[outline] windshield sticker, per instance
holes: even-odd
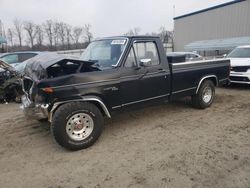
[[[124,45],[126,41],[127,40],[113,40],[111,43],[111,45]]]

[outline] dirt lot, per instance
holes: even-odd
[[[204,110],[198,110],[191,108],[189,102],[185,100],[159,106],[150,107],[145,109],[118,115],[111,120],[106,120],[105,129],[101,137],[95,145],[88,149],[76,152],[69,152],[57,145],[51,137],[48,124],[25,120],[17,104],[0,104],[0,187],[26,187],[49,187],[53,188],[66,187],[79,188],[86,187],[106,187],[110,188],[125,187],[150,187],[154,188],[173,187],[250,187],[250,87],[243,87],[236,86],[228,88],[221,88],[217,90],[216,100],[211,108]]]

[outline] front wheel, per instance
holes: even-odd
[[[51,130],[54,137],[58,144],[68,149],[73,150],[78,150],[87,148],[94,144],[99,137],[103,129],[104,121],[102,113],[100,111],[94,104],[86,102],[74,102],[70,103],[67,103],[59,107],[55,112],[52,121]]]
[[[200,109],[204,109],[210,106],[213,102],[215,94],[215,88],[214,83],[210,80],[205,80],[201,85],[198,91],[198,93],[192,96],[192,102],[193,106]]]

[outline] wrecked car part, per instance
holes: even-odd
[[[44,79],[50,79],[68,75],[73,74],[96,71],[100,70],[99,68],[92,66],[95,62],[88,61],[84,61],[79,59],[74,56],[73,57],[69,56],[51,53],[47,54],[43,54],[35,57],[27,61],[24,71],[24,74],[29,76],[33,81],[38,81]]]
[[[44,118],[46,115],[51,122],[54,110],[63,104],[74,101],[87,101],[97,103],[100,107],[103,112],[106,116],[111,117],[107,107],[105,106],[103,102],[99,97],[91,96],[78,96],[74,99],[70,98],[67,99],[67,92],[62,93],[59,95],[64,95],[65,100],[61,101],[57,101],[55,96],[55,100],[52,105],[50,99],[55,89],[57,90],[68,85],[77,93],[76,88],[72,84],[77,82],[79,83],[83,82],[89,78],[83,74],[77,74],[84,72],[86,73],[96,71],[101,71],[96,65],[94,61],[85,61],[70,57],[56,54],[43,54],[35,57],[27,61],[25,69],[24,74],[29,76],[24,76],[22,82],[22,88],[25,95],[22,99],[26,105],[23,105],[24,112],[27,109],[25,113],[26,116],[31,118],[37,115],[39,117],[37,119]],[[30,110],[33,108],[35,109],[34,111]]]
[[[21,84],[20,85],[21,81],[19,76],[17,73],[14,68],[7,63],[2,60],[0,60],[0,100],[5,101],[13,101],[20,102],[20,96],[22,95]]]

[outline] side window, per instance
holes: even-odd
[[[156,45],[154,42],[138,42],[134,44],[135,54],[136,54],[137,62],[140,62],[141,59],[151,59],[151,64],[152,66],[157,65],[161,62],[159,62],[159,57]]]
[[[22,62],[35,56],[37,54],[29,53],[22,53],[24,54],[19,54],[19,62]]]
[[[136,67],[137,66],[135,57],[134,53],[133,48],[131,48],[125,63],[125,67]]]

